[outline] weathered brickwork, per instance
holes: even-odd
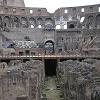
[[[94,5],[74,7],[65,7],[57,9],[54,13],[49,13],[46,8],[42,8],[26,7],[23,0],[0,0],[0,100],[41,100],[42,93],[42,89],[44,85],[45,75],[46,71],[44,70],[48,68],[45,68],[45,59],[51,59],[55,60],[55,56],[59,54],[59,58],[56,57],[57,63],[57,67],[56,72],[57,80],[64,95],[64,100],[100,100],[100,4]],[[33,60],[28,57],[34,57],[38,57]],[[65,61],[63,63],[62,61],[63,56]],[[91,57],[97,58],[93,60]],[[44,58],[40,57],[38,56],[44,56]],[[12,56],[12,59],[8,58]],[[89,58],[89,59],[84,58],[86,57]]]

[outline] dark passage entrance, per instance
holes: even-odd
[[[55,59],[45,59],[45,72],[46,76],[56,76],[56,72],[57,64],[57,60]]]

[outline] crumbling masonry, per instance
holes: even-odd
[[[64,100],[100,100],[100,4],[94,5],[85,6],[71,7],[65,7],[57,9],[54,13],[49,13],[46,8],[39,8],[25,7],[24,0],[0,0],[0,100],[41,100],[41,92],[44,84],[45,76],[45,72],[44,59],[57,59],[58,63],[57,64],[57,80],[64,95]]]

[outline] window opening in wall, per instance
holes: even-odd
[[[54,42],[50,40],[48,40],[47,42],[46,40],[45,47],[45,54],[53,54],[54,52]]]
[[[56,25],[56,29],[61,29],[61,26],[60,25]]]
[[[34,25],[31,25],[31,28],[34,28]]]
[[[26,50],[25,53],[26,55],[30,55],[30,51],[28,50]]]
[[[68,24],[64,25],[64,29],[67,29],[67,25]]]
[[[7,25],[8,24],[4,23],[4,26],[7,27]]]
[[[13,8],[13,13],[15,13],[16,12],[16,8]]]
[[[8,8],[5,8],[5,12],[7,13],[8,12]]]
[[[20,57],[21,56],[24,55],[24,52],[19,52]]]
[[[42,26],[40,25],[38,25],[38,28],[42,28]]]
[[[11,53],[12,57],[13,56],[17,55],[15,53]]]
[[[99,8],[99,13],[100,11],[100,6]]]
[[[69,27],[70,28],[75,28],[74,24],[70,24]]]
[[[67,8],[65,11],[64,9],[64,13],[68,13],[68,12]]]
[[[41,9],[38,9],[38,12],[41,12]]]
[[[80,21],[82,23],[84,21],[85,17],[82,17]]]
[[[93,40],[93,36],[91,36],[91,40]]]
[[[25,14],[25,9],[21,9],[23,14],[24,12]]]
[[[33,10],[30,10],[30,14],[34,13],[33,12]]]
[[[84,12],[84,8],[83,9],[82,7],[81,12]]]
[[[62,49],[58,49],[58,53],[61,53],[62,51]]]
[[[93,11],[93,7],[90,7],[90,10]]]
[[[25,41],[31,41],[30,37],[28,36],[26,36],[24,37]]]
[[[26,18],[22,17],[21,19],[22,27],[24,28],[28,28],[28,22]]]

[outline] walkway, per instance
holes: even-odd
[[[98,55],[94,56],[96,55],[87,56],[89,55],[39,55],[35,56],[28,55],[24,56],[0,56],[0,60],[1,60],[5,59],[3,60],[7,59],[11,60],[9,59],[78,59],[76,58],[81,59],[91,58],[96,59],[100,59],[100,55],[96,56]]]
[[[47,99],[45,100],[63,100],[65,99],[61,98],[62,97],[62,93],[60,89],[57,89],[56,84],[56,78],[54,77],[48,77],[47,81],[45,81],[45,86],[43,90],[43,94]]]

